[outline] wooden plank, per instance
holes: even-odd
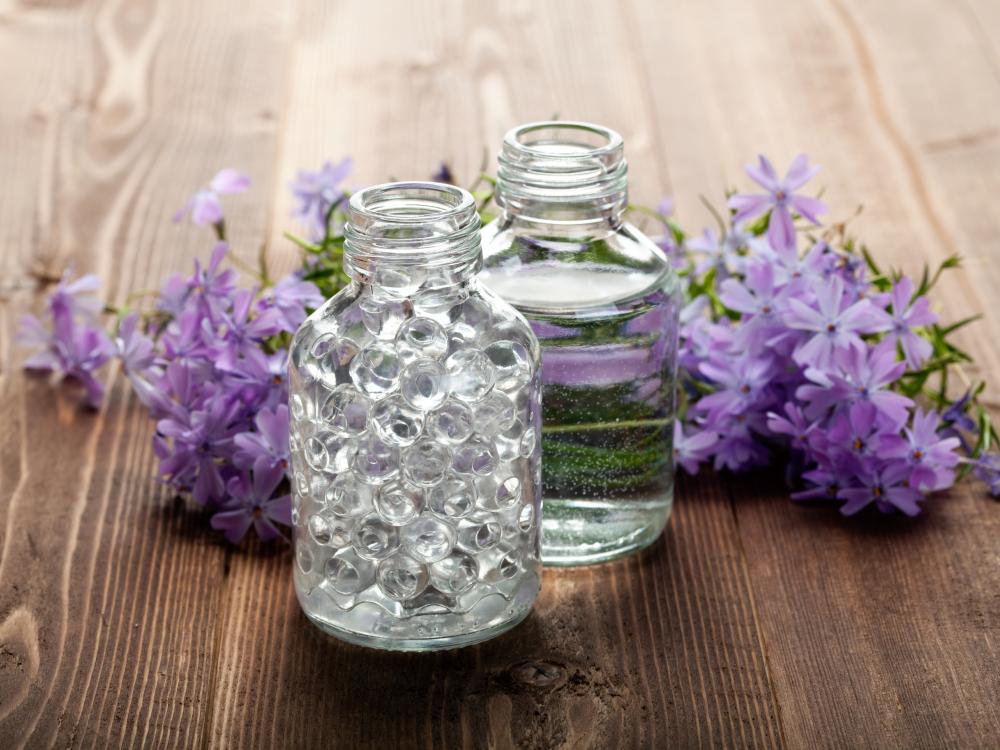
[[[646,32],[643,50],[656,88],[691,106],[663,136],[668,151],[686,172],[678,202],[684,216],[699,182],[715,187],[718,165],[747,161],[758,148],[787,161],[800,148],[828,166],[822,177],[835,215],[847,215],[854,199],[867,206],[856,227],[881,258],[912,272],[956,249],[973,256],[967,270],[950,275],[936,293],[949,320],[985,310],[989,319],[964,340],[988,374],[998,370],[993,332],[1000,321],[989,306],[996,287],[995,238],[1000,221],[992,201],[999,157],[990,134],[997,120],[997,78],[985,62],[996,25],[962,23],[960,4],[925,2],[906,5],[830,0],[806,4],[790,15],[780,1],[760,0],[749,3],[704,2],[684,13],[656,16],[647,5],[640,29],[660,29],[672,21],[672,45],[662,45],[658,31]],[[793,747],[990,745],[998,737],[996,636],[1000,617],[993,585],[1000,563],[996,555],[997,509],[975,485],[966,484],[932,504],[925,518],[910,522],[893,519],[842,520],[831,510],[803,510],[777,498],[786,493],[780,482],[754,477],[733,479],[734,506],[785,734]]]
[[[546,571],[544,591],[531,620],[501,640],[458,652],[424,656],[379,654],[335,642],[308,626],[293,600],[286,559],[233,558],[212,740],[220,745],[268,744],[280,738],[301,746],[431,745],[556,746],[775,745],[780,732],[727,494],[717,481],[690,484],[666,540],[652,554],[614,565],[578,571]],[[515,123],[552,116],[599,120],[621,129],[627,139],[635,193],[651,203],[667,190],[664,159],[650,138],[654,125],[641,65],[616,7],[605,3],[466,5],[443,3],[342,4],[333,9],[316,2],[303,3],[282,149],[282,183],[292,178],[295,169],[352,153],[357,167],[356,185],[396,178],[426,178],[444,157],[464,180],[473,178],[487,150],[493,159],[502,134]],[[290,268],[296,257],[278,237],[276,226],[270,249],[277,263]],[[607,38],[602,45],[580,43],[597,27]],[[279,188],[277,216],[287,215],[290,201]]]
[[[320,633],[299,611],[290,582],[288,554],[255,559],[232,557],[212,740],[217,745],[321,747],[416,746],[572,747],[773,746],[781,742],[780,732],[731,509],[719,483],[709,477],[682,485],[683,498],[663,540],[647,553],[617,563],[574,570],[546,570],[542,594],[530,619],[509,634],[480,646],[434,654],[391,654],[350,646]]]
[[[287,47],[279,16],[268,3],[123,3],[112,0],[100,3],[0,4],[0,49],[8,71],[0,101],[0,157],[6,178],[0,186],[3,282],[18,282],[0,308],[0,411],[0,534],[0,745],[185,746],[198,743],[208,724],[226,553],[198,513],[176,506],[153,479],[155,463],[149,444],[151,425],[118,376],[109,376],[109,402],[98,415],[77,408],[75,397],[22,375],[12,341],[16,314],[32,305],[29,271],[37,264],[56,274],[71,259],[78,272],[96,271],[109,282],[112,302],[158,284],[168,271],[186,270],[195,254],[204,255],[211,245],[205,232],[172,226],[170,216],[196,186],[229,160],[248,169],[266,188],[243,201],[237,215],[245,257],[252,258],[268,227],[267,186],[275,158],[277,118]]]

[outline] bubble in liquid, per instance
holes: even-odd
[[[346,595],[352,595],[361,592],[373,583],[375,576],[374,564],[360,557],[351,550],[343,550],[327,560],[324,565],[324,576],[328,585],[336,592]]]
[[[500,392],[494,391],[474,407],[474,427],[476,432],[482,435],[491,436],[509,429],[517,419],[516,407],[509,397]]]
[[[521,481],[515,476],[488,476],[476,480],[477,500],[477,506],[485,510],[494,511],[502,511],[510,509],[520,502],[522,491]]]
[[[477,582],[479,574],[479,566],[475,559],[469,555],[462,552],[454,552],[446,557],[430,565],[430,579],[435,588],[446,594],[455,595],[463,593],[468,590]]]
[[[520,567],[520,557],[516,549],[508,545],[499,547],[491,556],[489,568],[480,567],[482,580],[488,583],[496,583],[510,579],[516,576]]]
[[[338,337],[324,345],[322,357],[318,360],[319,368],[323,374],[322,381],[326,387],[331,387],[337,384],[345,384],[349,382],[350,378],[348,367],[350,363],[360,350],[357,344],[350,339]]]
[[[371,406],[371,401],[355,387],[349,384],[344,384],[335,387],[323,403],[320,409],[320,418],[329,426],[332,431],[345,436],[357,436],[364,432],[367,427],[369,411]]]
[[[443,327],[437,322],[429,318],[417,317],[407,320],[400,328],[396,337],[396,349],[403,361],[408,363],[418,359],[439,359],[447,352],[448,344],[448,337]]]
[[[378,564],[377,577],[378,586],[386,596],[394,600],[401,601],[413,598],[419,594],[428,586],[429,576],[426,566],[402,553],[382,561]]]
[[[425,515],[404,527],[401,532],[404,549],[415,559],[421,562],[430,563],[443,559],[450,553],[455,542],[455,528],[441,519],[429,515]]]
[[[374,498],[375,508],[379,515],[388,523],[394,526],[402,526],[415,519],[420,513],[423,507],[423,496],[418,489],[398,480],[395,480],[380,487]]]
[[[305,404],[300,394],[292,394],[290,401],[290,413],[293,418],[297,420],[305,419]]]
[[[359,480],[352,472],[345,472],[336,476],[325,492],[324,500],[327,509],[336,516],[353,517],[366,513],[372,506],[373,489]]]
[[[361,520],[355,527],[351,535],[351,542],[354,549],[361,558],[374,560],[383,559],[395,552],[398,548],[400,543],[398,528],[387,523],[377,515],[373,514]]]
[[[530,531],[534,523],[535,513],[534,507],[532,505],[524,504],[521,509],[518,516],[518,526],[520,530],[525,532]]]
[[[296,546],[296,560],[300,571],[304,574],[310,573],[312,569],[314,561],[313,554],[308,545],[300,542]]]
[[[420,412],[412,408],[399,394],[384,399],[376,403],[371,412],[371,423],[375,431],[384,442],[391,445],[402,447],[412,445],[419,437],[423,429],[424,417]]]
[[[528,458],[532,455],[536,448],[536,433],[534,428],[530,427],[524,431],[524,433],[521,439],[519,449],[520,455],[523,457]]]
[[[474,436],[454,449],[452,467],[457,472],[463,474],[474,474],[478,476],[488,476],[495,470],[498,462],[497,452],[492,443],[481,437]]]
[[[428,416],[428,430],[431,435],[440,441],[454,445],[463,442],[472,435],[474,416],[470,407],[460,401],[448,400],[437,410]]]
[[[368,332],[380,339],[393,339],[411,313],[413,307],[404,299],[364,297],[358,303],[363,324]]]
[[[351,362],[350,373],[354,385],[362,392],[371,398],[377,399],[392,391],[397,387],[401,366],[400,360],[393,346],[389,343],[375,342],[363,348]]]
[[[461,311],[461,305],[468,297],[468,291],[460,285],[444,285],[444,286],[420,290],[411,298],[416,316],[431,319],[442,326],[451,326],[456,322]]]
[[[409,297],[416,293],[426,278],[427,270],[421,267],[395,267],[378,265],[373,269],[372,278],[372,287],[380,298],[384,299]]]
[[[375,435],[370,435],[360,441],[353,462],[354,471],[362,481],[370,484],[377,485],[384,483],[398,474],[400,466],[399,450],[394,446],[388,444]]]
[[[319,513],[310,516],[307,523],[310,536],[316,544],[323,546],[330,544],[331,540],[331,535],[327,517]]]
[[[475,342],[488,333],[493,322],[489,304],[484,300],[475,296],[470,296],[460,304],[454,313],[455,319],[450,328],[450,333],[454,339],[458,339],[468,344]]]
[[[518,419],[508,428],[494,437],[494,443],[499,458],[503,461],[510,461],[518,458],[521,454],[521,444],[524,431],[524,426],[522,420]]]
[[[311,467],[319,471],[328,470],[334,472],[347,471],[354,453],[354,444],[349,438],[336,434],[331,431],[321,431],[306,440],[304,446],[304,451],[307,461]]]
[[[427,359],[421,359],[411,362],[403,370],[400,377],[400,391],[403,397],[412,407],[425,412],[433,410],[441,406],[448,394],[448,376],[443,365],[439,362]]]
[[[428,504],[432,512],[438,515],[449,518],[459,518],[467,515],[475,508],[475,488],[469,480],[457,477],[452,477],[446,479],[428,492]]]
[[[317,436],[313,436],[306,439],[304,446],[304,455],[309,466],[316,470],[321,471],[325,469],[329,458],[325,444]]]
[[[474,348],[465,348],[451,354],[446,361],[445,366],[449,376],[449,384],[451,392],[458,399],[468,402],[475,402],[485,397],[494,386],[494,374],[492,364],[482,351]]]
[[[413,445],[403,451],[402,468],[405,478],[412,483],[420,487],[432,487],[442,481],[451,462],[451,453],[448,448],[428,438],[422,438]]]
[[[484,351],[494,367],[497,388],[507,391],[514,390],[526,384],[531,379],[531,359],[527,348],[519,342],[507,340],[502,340],[488,345]]]
[[[457,542],[458,546],[473,553],[477,553],[495,547],[500,541],[502,537],[502,527],[496,520],[486,520],[481,522],[475,522],[470,525],[460,528],[457,535]]]

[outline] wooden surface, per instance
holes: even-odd
[[[968,262],[939,289],[945,318],[987,313],[962,339],[1000,395],[1000,316],[995,308],[1000,269],[1000,4],[987,0],[702,0],[698,2],[325,2],[321,0],[0,0],[0,688],[0,746],[556,747],[699,746],[882,747],[998,746],[1000,735],[1000,507],[967,482],[913,520],[844,521],[834,512],[793,507],[777,478],[703,476],[680,482],[676,510],[663,540],[645,554],[613,565],[547,573],[535,613],[518,630],[480,647],[422,657],[379,654],[334,642],[308,625],[295,604],[286,549],[253,555],[221,545],[200,517],[154,483],[148,421],[119,374],[108,373],[108,405],[98,414],[80,411],[72,398],[22,374],[13,338],[17,315],[42,299],[31,272],[58,273],[68,262],[109,279],[111,302],[152,286],[208,251],[204,233],[168,220],[190,191],[223,165],[247,169],[255,190],[228,204],[236,247],[249,260],[264,243],[274,265],[290,269],[297,254],[280,236],[290,205],[285,189],[295,169],[351,153],[357,182],[426,176],[445,158],[467,179],[511,124],[553,115],[604,122],[625,133],[635,198],[647,202],[671,193],[688,227],[706,219],[697,197],[743,181],[740,166],[763,150],[785,165],[801,149],[819,160],[835,216],[866,204],[857,226],[881,258],[908,269],[959,250]]]

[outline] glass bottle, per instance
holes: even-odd
[[[542,345],[543,431],[543,491],[542,556],[546,564],[569,565],[592,563],[619,557],[655,542],[665,526],[673,502],[673,431],[679,298],[678,279],[665,255],[650,239],[623,218],[627,203],[627,168],[620,134],[598,125],[568,122],[543,122],[518,126],[506,135],[500,152],[496,198],[502,214],[483,229],[485,264],[482,280],[527,317]]]
[[[350,642],[387,649],[429,650],[475,643],[508,630],[527,616],[539,589],[540,448],[539,349],[525,319],[475,278],[482,265],[479,215],[472,195],[458,187],[429,183],[395,183],[362,189],[350,198],[343,267],[353,281],[309,317],[293,340],[289,367],[296,592],[305,614],[321,629]]]

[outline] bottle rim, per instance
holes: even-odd
[[[610,207],[622,205],[627,199],[627,163],[624,157],[624,140],[618,132],[604,126],[586,122],[553,120],[528,123],[511,129],[505,136],[498,160],[497,198],[501,205],[580,203],[597,200]]]
[[[354,278],[368,277],[376,265],[444,267],[481,264],[480,220],[475,199],[468,191],[454,185],[420,181],[408,181],[373,185],[355,192],[349,200],[344,249],[344,268]]]

